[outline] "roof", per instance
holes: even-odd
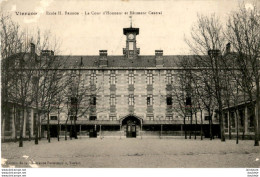
[[[121,68],[130,67],[140,68],[147,67],[156,67],[156,59],[155,55],[141,55],[136,58],[132,59],[126,58],[125,56],[121,55],[122,56],[116,55],[118,56],[107,56],[108,63],[107,67],[123,67]],[[81,55],[76,56],[72,56],[58,55],[60,56],[56,56],[60,62],[61,60],[65,68],[78,67],[80,66],[84,68],[85,67],[99,67],[99,63],[100,57],[99,55],[91,56],[79,56]],[[186,58],[192,58],[195,56],[189,55],[169,55],[165,56],[162,56],[163,61],[164,65],[163,67],[176,67],[178,62],[183,59]]]
[[[128,33],[136,33],[137,36],[139,33],[139,28],[135,28],[129,27],[131,28],[124,28],[123,30],[123,34],[126,35]]]

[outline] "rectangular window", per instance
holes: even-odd
[[[111,116],[110,115],[109,120],[117,120],[116,116]]]
[[[96,105],[96,97],[95,96],[91,96],[90,105]]]
[[[131,73],[129,75],[129,84],[134,84],[134,75],[135,74]]]
[[[75,115],[75,111],[76,113],[78,106],[77,108],[78,102],[78,101],[77,97],[71,97],[70,100],[70,115]]]
[[[111,95],[110,98],[110,102],[111,106],[117,105],[116,104],[116,96],[115,95]]]
[[[186,98],[186,106],[191,106],[192,105],[191,101],[191,97],[189,96],[187,97]]]
[[[172,105],[172,97],[170,96],[168,96],[166,100],[167,104],[168,105]]]
[[[167,115],[166,118],[166,120],[173,120],[173,116],[169,115]]]
[[[166,83],[168,84],[172,84],[172,75],[170,71],[167,71],[166,78]]]
[[[147,74],[147,84],[150,85],[153,83],[153,74],[151,72]]]
[[[148,105],[153,105],[153,96],[151,94],[147,96],[147,105],[150,106]]]
[[[210,116],[205,116],[204,119],[206,120],[210,120]]]
[[[78,101],[77,97],[71,97],[71,105],[72,107],[76,107],[78,102]]]
[[[95,85],[96,83],[96,74],[94,70],[91,74],[90,83],[91,85]]]
[[[150,120],[154,120],[154,116],[147,116],[147,119]]]
[[[134,44],[133,46],[134,43],[133,42],[129,42],[129,50],[134,50]]]
[[[129,105],[134,105],[134,95],[130,94],[132,95],[129,95]]]
[[[116,83],[116,77],[114,71],[111,71],[110,78],[110,83],[111,85],[115,85]]]
[[[75,116],[70,116],[70,120],[73,121],[73,120],[77,120],[77,117]]]
[[[98,118],[95,116],[91,116],[90,115],[89,120],[96,120]]]
[[[50,120],[57,120],[57,116],[50,116]]]

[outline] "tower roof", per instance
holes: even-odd
[[[135,28],[129,27],[131,28],[123,28],[123,34],[126,35],[128,33],[136,33],[137,36],[139,33],[139,28]]]

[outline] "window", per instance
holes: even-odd
[[[206,120],[210,120],[210,116],[205,116],[204,119]]]
[[[130,94],[132,95],[129,95],[129,105],[134,105],[134,95]]]
[[[129,75],[129,84],[134,84],[134,75],[135,74],[131,73]]]
[[[186,97],[186,106],[191,106],[192,105],[191,101],[191,97]]]
[[[167,115],[166,118],[166,120],[173,120],[173,116],[171,115]]]
[[[90,82],[91,85],[95,85],[96,83],[96,75],[95,71],[92,71],[91,75]]]
[[[150,120],[154,120],[154,116],[147,116],[147,119]]]
[[[70,114],[73,115],[74,115],[77,109],[78,101],[77,97],[71,97],[70,100]]]
[[[110,98],[110,102],[111,106],[117,105],[116,104],[116,99],[115,95],[111,95]]]
[[[172,97],[170,96],[168,96],[166,100],[167,104],[168,105],[172,105]]]
[[[133,42],[129,42],[129,50],[134,50]]]
[[[116,83],[116,77],[114,71],[111,71],[110,78],[110,83],[111,85],[115,85]]]
[[[110,115],[109,120],[117,120],[116,116],[111,116]]]
[[[50,120],[57,120],[57,116],[50,116]]]
[[[153,83],[153,75],[150,70],[149,73],[147,75],[147,84],[150,85]]]
[[[72,107],[76,107],[78,102],[78,101],[77,97],[71,97],[71,105]]]
[[[167,71],[166,78],[166,83],[168,84],[172,84],[172,76],[171,71]]]
[[[91,116],[90,115],[89,120],[96,120],[98,118],[95,116]]]
[[[95,96],[91,96],[90,105],[96,105],[96,97]]]
[[[148,106],[153,104],[153,98],[152,100],[153,96],[152,95],[148,95],[147,98],[147,104]]]
[[[70,120],[72,121],[73,120],[77,120],[77,117],[75,116],[70,116]]]

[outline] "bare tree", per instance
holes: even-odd
[[[208,82],[204,82],[213,92],[218,106],[218,110],[220,126],[221,141],[225,141],[224,127],[223,118],[223,89],[221,84],[223,75],[221,68],[221,63],[218,59],[222,57],[224,42],[225,42],[223,33],[223,29],[221,24],[218,18],[214,14],[209,17],[205,16],[198,16],[198,22],[193,26],[191,34],[191,40],[186,40],[186,42],[190,48],[192,53],[196,56],[197,63],[197,67],[200,67],[207,71],[211,75],[212,83]]]
[[[234,48],[234,52],[236,52],[236,56],[234,61],[239,72],[243,79],[242,83],[240,84],[245,92],[249,98],[250,106],[252,107],[256,107],[256,111],[253,111],[254,118],[255,146],[259,146],[259,133],[260,111],[260,87],[259,83],[260,77],[260,58],[259,60],[260,52],[260,19],[259,10],[255,5],[253,9],[247,9],[241,6],[239,11],[233,13],[230,17],[227,24],[227,29],[226,36],[232,44]],[[256,101],[256,104],[253,102]]]
[[[33,55],[29,52],[30,48],[29,44],[30,38],[27,32],[21,30],[18,24],[14,23],[9,16],[1,15],[1,25],[2,31],[1,36],[3,47],[1,51],[3,58],[3,65],[2,72],[4,76],[2,92],[3,96],[3,102],[7,103],[10,101],[19,106],[22,114],[20,123],[19,127],[20,134],[19,143],[19,147],[23,147],[23,138],[24,130],[26,125],[25,121],[27,116],[25,116],[27,110],[32,103],[32,73],[33,75],[32,65],[35,63]],[[6,113],[3,117],[3,120],[7,117]],[[7,109],[9,108],[4,108],[4,113]],[[15,132],[17,127],[15,125]],[[25,133],[26,136],[26,130]]]

